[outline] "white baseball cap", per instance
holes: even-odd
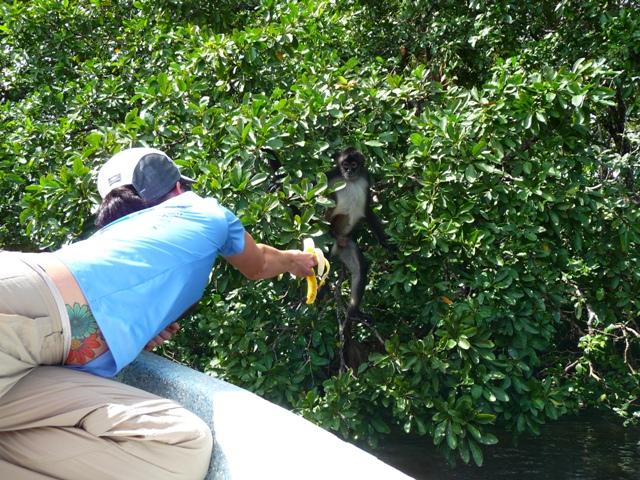
[[[174,188],[177,181],[181,180],[189,184],[195,182],[191,178],[181,175],[178,167],[168,155],[157,149],[141,147],[123,150],[113,156],[99,169],[97,182],[98,190],[103,199],[115,188],[126,185],[131,185],[142,199],[149,201],[155,200],[166,194]]]

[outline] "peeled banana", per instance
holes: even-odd
[[[303,239],[303,251],[315,254],[317,261],[317,270],[313,274],[306,277],[307,284],[306,303],[311,304],[315,302],[317,294],[319,288],[323,286],[330,270],[330,263],[325,257],[323,251],[315,246],[313,239],[309,238]]]

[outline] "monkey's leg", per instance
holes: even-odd
[[[341,298],[340,291],[341,293],[341,286],[344,280],[344,270],[341,268],[335,285],[334,294],[336,309],[336,317],[338,325],[339,339],[339,361],[340,359],[339,373],[343,373],[346,371],[345,348],[346,343],[345,338],[345,329],[347,326],[348,318],[346,314],[346,310]]]
[[[350,219],[349,215],[343,214],[337,214],[331,218],[331,226],[330,231],[331,235],[335,238],[339,246],[343,248],[349,239],[349,235],[353,227],[350,223]]]
[[[366,285],[368,270],[368,266],[364,257],[356,242],[351,239],[348,239],[340,244],[336,243],[334,247],[340,259],[350,273],[350,285],[351,289],[350,300],[347,312],[347,318],[357,318],[366,322],[372,321],[371,317],[365,314],[360,311],[360,306],[364,293]]]

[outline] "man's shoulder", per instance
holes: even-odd
[[[212,197],[203,197],[192,191],[187,191],[169,199],[162,203],[161,206],[170,207],[198,208],[211,209],[219,208],[220,205],[216,199]]]

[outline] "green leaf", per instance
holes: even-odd
[[[325,366],[329,364],[329,360],[327,358],[320,356],[316,353],[313,351],[311,351],[310,354],[311,363],[315,366]]]
[[[458,444],[457,437],[454,431],[453,430],[452,424],[450,421],[447,428],[446,436],[447,440],[447,444],[451,450],[455,450],[456,449]]]
[[[433,437],[435,445],[439,445],[445,436],[445,434],[447,427],[447,421],[443,420],[435,428]]]
[[[491,390],[497,399],[503,402],[508,402],[509,398],[506,392],[501,388],[492,386]]]
[[[483,454],[481,449],[475,441],[471,439],[468,440],[470,450],[475,463],[480,468],[483,464]]]
[[[525,418],[523,414],[519,414],[517,418],[517,422],[516,427],[518,432],[520,433],[525,432],[526,428],[526,423]]]
[[[459,444],[458,447],[459,453],[461,458],[465,464],[468,464],[470,460],[470,453],[468,445],[466,439],[462,439]]]
[[[468,431],[469,431],[473,438],[479,441],[482,437],[481,433],[476,427],[471,424],[467,424],[466,427]]]
[[[498,169],[494,167],[493,166],[483,162],[477,162],[475,165],[481,170],[487,173],[492,174],[501,174],[502,172]]]
[[[584,63],[585,59],[584,57],[580,57],[582,58],[578,58],[574,63],[572,67],[572,71],[574,72],[578,72],[579,67]]]
[[[386,423],[379,419],[374,417],[371,420],[372,425],[377,432],[386,434],[390,433],[390,429]]]
[[[576,107],[580,107],[582,106],[586,96],[585,94],[578,94],[580,95],[576,95],[572,96],[571,103]]]
[[[448,125],[448,121],[445,115],[444,117],[441,117],[439,122],[439,126],[443,133],[446,133],[446,130]]]
[[[86,142],[91,145],[95,147],[99,147],[100,146],[102,142],[103,136],[101,133],[97,132],[92,132],[85,137]]]
[[[258,173],[251,178],[250,183],[251,186],[256,186],[262,183],[269,178],[269,175],[265,173]]]
[[[423,421],[420,418],[416,417],[414,418],[417,428],[417,430],[420,435],[425,435],[427,432],[427,427]]]
[[[271,138],[267,140],[266,145],[271,148],[275,150],[279,150],[283,148],[284,144],[284,142],[279,138]]]
[[[477,173],[473,165],[468,165],[465,170],[465,178],[471,183],[475,182],[477,178]]]
[[[475,144],[472,148],[471,152],[474,157],[478,156],[479,153],[486,147],[487,143],[484,139],[481,139],[480,141]]]
[[[467,338],[461,337],[457,342],[458,347],[459,347],[464,350],[468,350],[470,347],[471,346]]]
[[[471,388],[471,395],[475,400],[479,399],[482,395],[482,393],[483,387],[479,385],[473,385]]]
[[[421,145],[422,142],[424,138],[421,134],[415,132],[411,134],[409,138],[412,144],[417,146]]]
[[[475,415],[475,419],[477,423],[484,424],[492,423],[496,420],[496,416],[495,414],[483,413],[478,413]]]
[[[485,432],[479,440],[482,444],[489,445],[493,445],[498,443],[498,438],[494,435],[490,433]]]

